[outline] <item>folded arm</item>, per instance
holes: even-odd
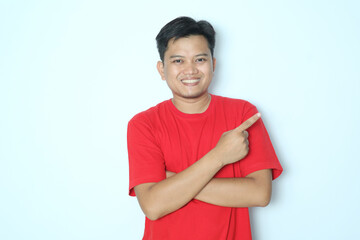
[[[242,178],[213,178],[195,197],[195,199],[219,206],[230,207],[264,207],[268,205],[271,199],[272,185],[272,173],[270,169],[266,169],[254,172]],[[175,177],[176,174],[171,172],[167,172],[167,177]]]
[[[171,177],[157,183],[146,183],[138,185],[134,189],[141,208],[147,217],[152,220],[156,220],[182,207],[194,198],[223,166],[221,162],[219,162],[211,150],[209,153],[192,165],[183,171]]]
[[[146,183],[137,185],[134,189],[138,200],[141,207],[146,216],[151,220],[155,220],[175,211],[182,207],[197,196],[212,179],[217,172],[224,166],[238,161],[242,159],[247,155],[249,150],[248,144],[248,134],[245,130],[260,118],[260,114],[255,114],[238,127],[223,134],[215,147],[207,153],[207,154],[185,170],[173,176],[156,183]],[[199,195],[199,199],[205,199],[212,198],[213,193],[213,189],[218,189],[216,181],[210,184],[203,194]]]

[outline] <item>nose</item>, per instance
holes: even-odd
[[[196,63],[191,62],[186,64],[185,65],[183,71],[184,74],[189,75],[197,74],[198,72],[198,70],[196,66]]]

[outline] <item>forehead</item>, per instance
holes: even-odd
[[[208,46],[208,43],[205,37],[201,35],[190,35],[192,36],[184,37],[175,40],[174,38],[169,40],[168,45],[168,47],[165,53],[165,57],[175,54],[187,56],[185,55],[195,55],[201,53],[210,53],[210,50]]]

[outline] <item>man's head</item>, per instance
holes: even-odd
[[[180,38],[187,37],[195,35],[201,35],[207,40],[208,46],[213,57],[214,53],[215,41],[215,33],[214,29],[210,23],[204,20],[196,22],[194,19],[187,17],[178,17],[167,24],[162,28],[156,38],[158,51],[159,51],[160,58],[163,62],[165,53],[168,48],[169,40],[175,41]]]
[[[190,18],[185,17],[181,17],[172,21],[164,26],[157,37],[159,51],[161,59],[157,64],[157,68],[162,79],[166,81],[173,94],[173,101],[188,99],[198,100],[201,99],[208,99],[208,88],[212,80],[216,63],[216,60],[213,56],[213,50],[215,42],[214,36],[215,32],[211,25],[204,21],[197,22]]]

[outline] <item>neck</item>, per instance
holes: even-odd
[[[209,93],[207,93],[197,98],[187,98],[173,97],[172,101],[175,107],[180,111],[187,114],[195,114],[202,113],[206,111],[211,101],[211,97]]]

